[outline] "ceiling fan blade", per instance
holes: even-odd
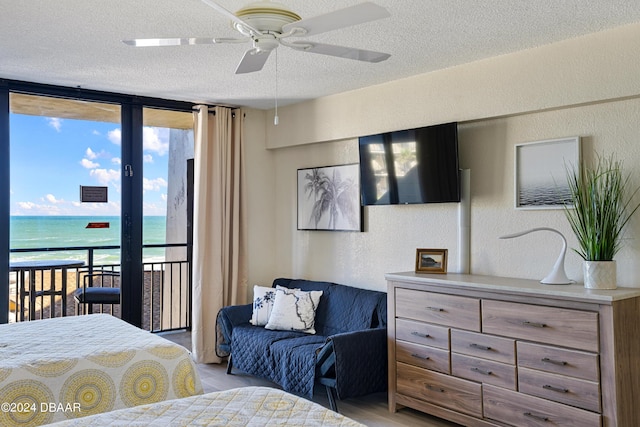
[[[380,19],[390,17],[390,13],[383,7],[371,2],[365,2],[360,4],[338,10],[317,16],[290,23],[283,26],[282,32],[286,33],[300,27],[305,30],[304,36],[308,36],[356,25]]]
[[[168,46],[188,45],[211,44],[218,43],[212,38],[150,38],[146,39],[140,39],[122,40],[122,42],[128,45],[136,47],[145,47]]]
[[[135,47],[161,47],[168,46],[191,45],[205,45],[225,43],[243,43],[249,40],[245,38],[150,38],[148,39],[140,39],[122,40],[123,43]]]
[[[347,47],[304,41],[288,43],[286,45],[297,50],[314,53],[338,57],[374,63],[381,62],[389,58],[392,55],[385,53]]]
[[[237,74],[242,74],[260,71],[263,67],[269,57],[270,51],[260,51],[257,49],[253,48],[246,51],[242,59],[238,65],[235,72]]]
[[[241,19],[231,12],[218,4],[214,1],[210,0],[200,0],[204,3],[217,11],[225,16],[229,19],[237,24],[242,26],[248,30],[253,36],[258,37],[262,35],[261,31],[248,24],[248,23]]]

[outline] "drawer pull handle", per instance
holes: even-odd
[[[547,357],[545,357],[540,360],[543,362],[549,363],[562,366],[566,366],[568,363],[569,362],[557,360],[551,359]]]
[[[492,348],[490,346],[486,346],[474,343],[470,343],[469,347],[481,350],[488,351],[492,350]]]
[[[526,321],[524,321],[522,322],[524,326],[529,326],[539,328],[543,328],[547,327],[547,325],[543,323]]]
[[[439,393],[444,393],[445,391],[443,388],[429,384],[426,384],[425,387],[430,390],[432,391],[441,392]]]
[[[531,413],[532,412],[524,412],[523,415],[528,417],[533,418],[537,420],[545,422],[549,421],[549,418],[545,416],[543,416]]]
[[[428,356],[423,356],[419,354],[414,353],[410,355],[412,356],[412,357],[423,360],[428,360],[431,358]]]
[[[565,388],[557,387],[551,385],[545,384],[544,386],[543,384],[543,389],[550,390],[563,393],[568,393],[569,391],[569,390]]]
[[[440,312],[442,312],[445,310],[442,308],[429,306],[425,308],[428,310]]]
[[[428,334],[422,333],[417,331],[413,331],[412,333],[411,331],[411,335],[416,336],[423,338],[428,338],[431,336]]]
[[[471,371],[480,373],[488,376],[491,375],[492,375],[492,371],[488,370],[484,370],[480,368],[476,367],[474,367],[470,368]]]

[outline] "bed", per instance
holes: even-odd
[[[0,422],[0,426],[35,426],[150,403],[202,394],[203,390],[196,368],[190,354],[184,347],[131,325],[106,313],[91,315],[66,317],[0,325]]]
[[[60,427],[134,426],[139,427],[150,426],[270,426],[275,425],[298,426],[335,426],[354,427],[363,425],[313,402],[278,389],[266,387],[244,387],[180,399],[139,406],[98,415],[60,422],[51,426]]]

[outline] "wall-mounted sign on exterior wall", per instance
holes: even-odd
[[[104,186],[84,186],[80,185],[80,201],[84,203],[86,202],[103,203],[108,203],[108,187]]]

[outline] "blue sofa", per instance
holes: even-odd
[[[312,335],[295,331],[269,330],[262,326],[253,326],[250,322],[252,311],[252,304],[224,307],[217,315],[217,350],[220,357],[229,356],[227,373],[236,368],[249,374],[267,379],[280,385],[284,390],[310,398],[313,394],[314,384],[319,383],[326,386],[332,409],[337,410],[336,399],[344,399],[387,390],[387,360],[386,327],[387,314],[386,293],[362,289],[326,282],[280,278],[273,282],[273,287],[279,286],[306,291],[319,290],[324,291],[316,311],[315,324],[316,334]]]

